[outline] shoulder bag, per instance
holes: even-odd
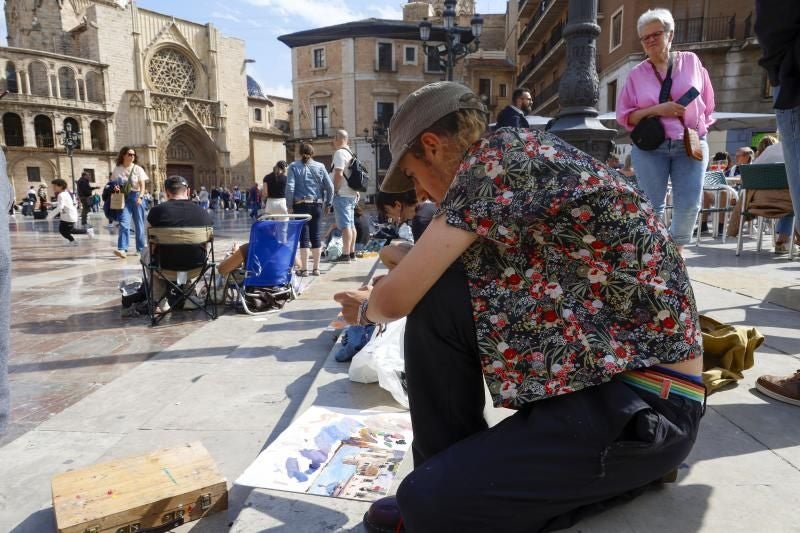
[[[119,189],[118,191],[112,192],[110,202],[110,210],[122,210],[125,206],[125,199],[128,192],[130,192],[132,186],[131,181],[132,174],[136,167],[134,165],[131,170],[126,181],[118,185]]]
[[[657,149],[665,140],[665,132],[659,116],[650,116],[642,119],[635,126],[631,133],[631,137],[633,144],[643,151],[651,151]],[[651,63],[654,72],[661,83],[661,89],[659,97],[659,103],[663,103],[670,100],[670,93],[672,85],[672,80],[671,76],[673,63],[672,56],[670,56],[666,78],[662,79],[655,66]]]

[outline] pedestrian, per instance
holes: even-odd
[[[91,209],[92,213],[98,213],[99,211],[99,207],[101,202],[101,198],[100,194],[96,191],[94,191],[91,198]]]
[[[664,215],[668,182],[672,183],[672,215],[669,232],[681,251],[691,241],[692,233],[701,203],[703,179],[708,160],[707,131],[713,120],[711,116],[715,106],[714,95],[708,73],[696,54],[688,51],[671,52],[675,23],[672,15],[667,9],[650,9],[639,17],[637,27],[639,38],[647,58],[632,69],[618,98],[616,116],[619,123],[631,132],[635,142],[632,151],[632,159],[639,185],[660,217]],[[695,131],[698,139],[696,148],[703,151],[699,161],[689,155],[684,145],[685,128]],[[640,131],[648,134],[644,142],[636,140]],[[693,93],[687,93],[692,87],[698,91],[693,100],[686,102]]]
[[[526,116],[532,112],[532,98],[529,90],[522,88],[517,88],[512,94],[512,103],[504,108],[498,115],[496,123],[496,128],[506,127],[519,128],[529,128]]]
[[[43,182],[39,187],[37,193],[39,204],[39,210],[41,218],[45,218],[47,214],[49,202],[47,186]]]
[[[199,202],[199,206],[205,209],[209,209],[209,194],[205,187],[206,186],[201,186],[200,190],[197,196],[197,201]]]
[[[220,193],[220,198],[222,203],[223,209],[227,211],[231,208],[231,194],[228,188],[224,187]]]
[[[146,246],[146,240],[144,218],[144,210],[142,204],[142,197],[146,183],[149,179],[144,169],[136,163],[137,154],[134,148],[125,145],[119,152],[116,162],[116,166],[112,173],[112,178],[119,190],[125,194],[125,202],[124,207],[119,214],[119,224],[120,228],[117,243],[117,248],[114,252],[117,257],[126,259],[130,235],[131,223],[135,233],[135,245],[138,256]]]
[[[8,425],[10,409],[10,392],[8,378],[8,360],[10,345],[11,285],[11,257],[9,227],[9,220],[6,207],[13,203],[12,186],[7,174],[5,151],[5,145],[0,150],[0,437],[4,434]]]
[[[290,164],[287,169],[286,200],[287,204],[295,214],[307,214],[312,217],[303,227],[299,247],[300,267],[297,275],[305,276],[309,274],[308,265],[309,247],[311,251],[312,268],[310,274],[316,276],[320,275],[319,267],[321,252],[321,223],[325,204],[331,201],[333,194],[333,185],[323,164],[313,160],[314,150],[312,144],[302,143],[300,149],[301,159]]]
[[[254,219],[258,219],[258,212],[261,205],[261,201],[259,188],[257,183],[255,181],[250,188],[247,196],[248,198],[249,216]]]
[[[109,182],[103,187],[101,198],[103,202],[103,208],[104,214],[108,222],[107,227],[109,229],[114,227],[114,223],[119,220],[120,210],[111,209],[111,195],[115,192],[119,191],[118,183],[109,177]]]
[[[238,211],[240,209],[242,200],[242,194],[240,190],[238,184],[234,189],[232,196],[234,208],[235,211]]]
[[[348,132],[341,129],[336,131],[332,143],[334,151],[331,175],[334,191],[334,195],[332,203],[336,225],[342,232],[343,247],[342,254],[333,262],[348,263],[355,260],[355,250],[356,232],[354,214],[354,210],[358,197],[358,192],[352,189],[347,182],[350,164],[354,156],[348,145]]]
[[[153,198],[150,192],[146,190],[142,196],[142,204],[145,211],[146,212],[150,210],[152,206],[153,202]]]
[[[266,214],[284,214],[288,213],[286,201],[286,173],[287,163],[281,159],[275,165],[272,172],[264,176],[262,196],[264,200]]]
[[[78,245],[77,241],[73,237],[74,234],[85,234],[91,239],[94,235],[94,230],[91,228],[74,228],[78,218],[77,208],[73,197],[67,189],[67,185],[66,181],[60,178],[55,178],[51,182],[57,196],[56,207],[48,214],[48,219],[52,219],[56,216],[60,217],[59,228],[59,233],[66,239],[68,244],[73,245]]]
[[[703,409],[701,332],[689,277],[679,252],[641,192],[620,174],[553,135],[535,130],[502,129],[486,134],[486,108],[468,87],[452,82],[437,82],[413,92],[395,113],[388,129],[392,161],[381,188],[391,193],[413,189],[439,203],[439,213],[405,257],[376,284],[334,295],[348,323],[377,324],[407,316],[404,343],[405,370],[413,431],[414,470],[400,484],[396,496],[374,501],[363,521],[367,531],[542,531],[571,525],[587,511],[635,494],[679,468],[693,447]],[[484,382],[496,407],[512,408],[516,412],[490,430],[484,418]]]
[[[98,189],[100,187],[93,187],[90,181],[90,174],[84,171],[76,183],[78,196],[81,208],[81,225],[84,227],[92,227],[88,225],[88,215],[91,210],[93,191]]]

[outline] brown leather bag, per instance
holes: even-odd
[[[703,153],[701,143],[698,132],[694,129],[684,126],[684,136],[683,138],[686,155],[696,160],[703,160]]]

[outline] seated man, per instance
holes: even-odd
[[[394,193],[379,191],[376,197],[376,208],[395,223],[400,224],[410,221],[411,230],[415,243],[419,240],[425,230],[430,223],[436,211],[436,204],[429,201],[419,202],[414,190],[401,193]],[[382,248],[380,252],[380,260],[390,269],[394,268],[410,249],[411,245],[408,241],[397,240]]]
[[[207,210],[189,199],[189,189],[187,181],[182,176],[169,176],[164,184],[167,201],[160,203],[151,209],[147,218],[147,228],[176,228],[213,226],[213,221]],[[192,244],[185,245],[172,245],[162,250],[156,250],[162,268],[177,271],[188,271],[194,269],[203,262],[206,252],[204,245]],[[163,296],[165,289],[163,280],[156,277],[154,281],[154,298],[157,302]],[[145,248],[141,260],[144,265],[150,264],[150,248]]]

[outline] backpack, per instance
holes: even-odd
[[[357,158],[353,152],[345,148],[350,153],[352,157],[348,167],[349,174],[345,176],[348,185],[352,190],[366,193],[370,178],[366,168],[361,161]]]

